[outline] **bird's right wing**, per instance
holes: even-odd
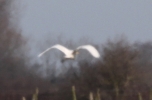
[[[89,51],[92,55],[93,56],[96,58],[99,58],[100,56],[99,52],[95,49],[96,48],[91,45],[83,45],[85,46],[81,46],[77,48],[77,50],[81,49],[85,49]]]
[[[61,51],[66,55],[72,52],[70,51],[72,50],[70,50],[63,46],[58,44],[55,45],[47,49],[38,55],[38,57],[40,57],[45,53],[53,48],[55,48]]]

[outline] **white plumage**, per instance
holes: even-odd
[[[77,48],[77,50],[81,49],[85,49],[89,51],[89,53],[93,54],[91,55],[94,56],[95,58],[99,58],[100,56],[99,52],[95,49],[96,48],[91,45],[83,45],[85,46],[81,46]]]
[[[91,45],[87,45],[79,46],[76,50],[72,50],[68,49],[65,47],[59,44],[57,44],[47,49],[38,55],[38,57],[41,57],[43,54],[52,49],[55,48],[61,51],[65,54],[64,58],[67,59],[74,59],[76,55],[77,55],[79,50],[81,49],[85,49],[88,50],[91,55],[96,58],[99,58],[100,56],[99,52],[95,49],[96,48]]]

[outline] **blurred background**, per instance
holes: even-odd
[[[143,1],[139,0],[130,1],[132,0],[124,1],[119,0],[111,1],[97,0],[93,1],[83,0],[72,1],[66,0],[65,1],[59,0],[14,0],[0,0],[0,75],[0,99],[4,100],[32,100],[47,100],[51,99],[55,100],[64,99],[69,100],[73,99],[84,100],[126,100],[130,99],[135,100],[152,100],[152,90],[151,92],[152,84],[152,67],[152,33],[152,22],[151,18],[152,14],[152,0]],[[60,44],[71,49],[74,49],[81,45],[92,44],[100,53],[102,58],[98,59],[93,58],[89,53],[82,50],[80,55],[74,60],[63,63],[60,60],[64,57],[63,53],[57,50],[52,50],[42,57],[38,59],[37,55],[49,47],[50,47],[56,44]],[[75,86],[75,91],[72,93],[72,86]]]

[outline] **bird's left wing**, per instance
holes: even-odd
[[[38,57],[40,57],[45,53],[51,49],[53,48],[51,47],[47,49],[38,55]]]
[[[96,58],[99,58],[100,56],[99,52],[95,49],[96,48],[91,45],[83,45],[85,46],[81,46],[77,48],[77,50],[81,49],[85,49],[89,51],[92,55],[93,56]]]
[[[72,51],[73,50],[68,49],[65,47],[59,44],[57,44],[47,49],[38,55],[38,57],[40,57],[45,53],[53,48],[55,48],[61,51],[66,55],[70,54]]]

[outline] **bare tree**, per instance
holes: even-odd
[[[137,64],[136,64],[138,52],[134,49],[133,49],[131,45],[127,43],[127,41],[120,39],[120,41],[115,42],[111,41],[107,43],[108,44],[104,46],[103,55],[103,62],[102,60],[103,66],[106,70],[107,68],[108,74],[109,74],[107,78],[109,82],[109,84],[111,84],[115,93],[116,98],[118,99],[120,96],[120,95],[124,93],[125,89],[127,89],[130,85],[132,81],[136,78],[136,74],[135,69],[137,66]]]

